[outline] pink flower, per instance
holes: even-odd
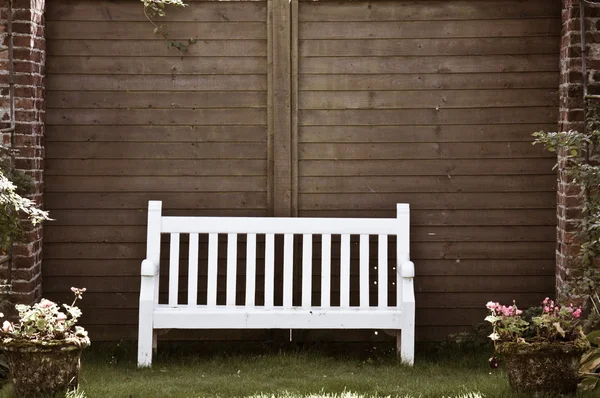
[[[579,308],[573,312],[573,316],[574,318],[578,318],[580,317],[582,312],[581,307]]]
[[[492,301],[491,301],[487,303],[486,306],[489,310],[496,310],[499,304]]]
[[[521,315],[523,311],[522,310],[518,310],[518,308],[516,311],[516,315]]]
[[[13,327],[11,323],[8,321],[4,321],[2,328],[2,330],[6,333],[12,332],[13,331]]]
[[[67,318],[66,314],[62,313],[63,312],[58,312],[57,317],[57,321],[60,322],[64,322]]]

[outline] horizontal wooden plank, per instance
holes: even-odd
[[[550,242],[555,240],[556,236],[555,228],[544,226],[483,226],[471,227],[449,226],[429,226],[425,227],[411,227],[411,237],[413,242],[455,241],[500,242],[522,241],[537,242]],[[48,243],[65,243],[69,242],[90,243],[98,242],[107,243],[141,243],[146,242],[146,226],[131,226],[127,227],[119,226],[60,226],[46,225],[45,230],[45,236],[44,241]]]
[[[504,225],[549,226],[554,227],[556,223],[555,209],[504,210],[494,209],[485,211],[471,210],[422,210],[420,214],[414,211],[414,223],[428,225]],[[309,210],[301,209],[298,214],[302,217],[354,217],[358,218],[365,217],[378,217],[387,218],[393,215],[393,211],[376,209],[364,210],[348,210],[340,208],[332,210]],[[352,198],[361,194],[346,195]],[[393,194],[378,194],[371,196],[388,195]],[[476,194],[481,195],[492,196],[492,194]],[[431,206],[428,201],[424,206]],[[503,192],[502,196],[508,194]],[[547,192],[545,196],[550,196]],[[499,196],[496,192],[494,195]]]
[[[316,194],[299,193],[299,206],[301,210],[308,211],[326,210],[340,213],[354,211],[361,211],[365,214],[370,212],[382,217],[381,213],[388,214],[393,211],[396,203],[410,203],[413,215],[415,209],[424,210],[444,210],[448,211],[465,210],[487,210],[483,212],[477,212],[477,217],[481,217],[493,209],[501,210],[518,209],[545,209],[544,211],[555,209],[556,203],[555,195],[547,192],[534,193],[526,192],[497,194],[493,193],[441,193],[436,195],[413,193],[376,193],[368,192],[349,195],[326,194],[322,193]],[[443,212],[432,212],[432,218],[437,217],[441,221],[447,217],[453,217],[453,213]],[[500,213],[490,219],[501,219],[507,216],[507,213]],[[466,213],[458,213],[466,216]]]
[[[402,57],[313,57],[301,58],[299,62],[299,74],[378,74],[401,73],[410,74],[421,73],[425,74],[438,73],[488,73],[541,72],[553,72],[558,71],[559,59],[558,53],[553,55],[537,55],[461,56],[427,57],[428,56]]]
[[[411,210],[411,223],[412,227],[451,226],[457,227],[464,226],[549,226],[553,228],[556,224],[556,217],[552,215],[553,209],[547,198],[552,195],[544,194],[542,205],[546,205],[547,209],[494,209],[482,211],[474,210]],[[84,228],[101,227],[145,227],[147,223],[146,209],[106,210],[91,209],[87,210],[63,210],[57,209],[51,211],[54,221],[47,223],[45,229],[79,226]],[[395,216],[395,208],[388,199],[386,203],[381,197],[390,197],[395,194],[386,194],[378,195],[381,206],[365,207],[361,210],[358,205],[364,204],[365,200],[359,200],[366,195],[347,195],[353,198],[357,198],[355,207],[359,210],[345,209],[336,202],[324,203],[326,199],[319,203],[320,196],[326,197],[331,195],[313,195],[307,194],[303,196],[302,213],[311,212],[315,213],[314,217],[337,213],[337,217],[350,217],[353,211],[361,211],[361,217],[379,217],[390,218]],[[266,217],[264,210],[256,209],[233,209],[229,210],[217,209],[180,209],[168,211],[167,215],[188,216],[204,216],[213,217],[217,216],[234,217]],[[492,194],[483,194],[484,199]],[[308,198],[315,198],[313,203]],[[474,193],[465,195],[476,196]],[[310,205],[314,209],[307,209]]]
[[[196,125],[186,126],[170,126],[166,128],[162,126],[140,125],[135,126],[125,125],[113,125],[109,126],[97,125],[75,126],[50,126],[46,126],[46,142],[146,142],[158,143],[163,142],[188,142],[192,143],[207,142],[211,143],[218,142],[266,142],[266,126],[200,126]]]
[[[508,37],[545,36],[551,35],[558,36],[561,28],[561,18],[517,19],[491,20],[437,21],[365,22],[299,22],[299,39],[321,39],[400,38],[450,38]]]
[[[199,341],[209,342],[210,346],[215,348],[220,354],[230,348],[229,344],[222,350],[219,342],[243,341],[251,344],[256,341],[269,343],[279,336],[281,341],[289,337],[289,331],[281,330],[253,330],[249,329],[213,330],[184,330],[173,329],[166,331],[162,331],[159,338],[159,342],[166,341],[189,342],[196,345]],[[320,330],[300,331],[294,330],[293,335],[294,341],[325,342],[356,342],[362,344],[369,341],[388,341],[390,347],[394,347],[393,337],[381,332],[376,335],[370,330],[346,330],[342,333],[330,330]],[[91,339],[96,342],[136,341],[139,328],[135,325],[84,325]],[[416,326],[416,341],[446,341],[449,334],[472,330],[470,325],[464,326]],[[287,336],[280,336],[283,332],[287,332]],[[472,324],[476,324],[478,320],[474,319]]]
[[[266,70],[267,40],[201,40],[191,46],[184,57],[177,50],[168,49],[163,40],[63,40],[57,39],[49,41],[47,52],[49,57],[48,69],[50,73],[64,72],[78,73],[103,73],[103,71],[110,71],[116,74],[169,74],[176,71],[189,74],[194,73],[202,74],[247,73],[257,70]]]
[[[170,209],[193,209],[197,208],[210,209],[244,209],[248,211],[255,209],[266,209],[267,203],[267,194],[262,192],[206,193],[200,195],[196,193],[146,192],[136,193],[71,193],[67,195],[60,193],[48,193],[44,195],[45,208],[53,210],[65,209],[147,209],[149,200],[162,200]]]
[[[406,20],[417,21],[436,21],[447,20],[506,19],[552,17],[560,17],[560,0],[529,0],[524,2],[519,0],[488,0],[484,2],[476,2],[468,0],[456,0],[450,1],[434,0],[428,1],[426,5],[419,1],[404,1],[400,4],[394,1],[368,2],[349,2],[342,5],[335,2],[316,2],[304,1],[300,3],[299,20],[304,21],[402,21]]]
[[[150,109],[57,109],[47,114],[47,125],[136,125],[140,124],[161,125],[267,125],[267,110],[250,108],[228,109]]]
[[[195,159],[175,160],[151,159],[47,159],[45,165],[45,176],[145,176],[149,177],[168,176],[193,177],[202,176],[267,176],[267,160],[248,160],[228,159],[224,160],[214,159]]]
[[[109,0],[82,0],[75,3],[68,0],[54,0],[48,7],[46,14],[46,21],[146,21],[144,14],[140,10],[140,4],[134,1],[128,2],[116,2]],[[210,2],[190,2],[189,6],[183,9],[173,7],[169,11],[167,21],[196,21],[200,22],[221,21],[266,21],[266,1],[240,1]]]
[[[555,264],[553,259],[539,260],[514,260],[510,261],[500,260],[462,260],[458,262],[452,259],[442,260],[424,260],[415,265],[419,278],[433,276],[510,276],[514,277],[523,276],[554,276]],[[100,260],[49,260],[44,260],[44,266],[42,270],[44,277],[71,277],[75,275],[83,277],[132,277],[139,278],[141,266],[141,262],[135,259],[115,260],[108,262]],[[168,275],[168,268],[165,262],[165,266],[161,266],[161,275]],[[70,291],[59,292],[71,298]],[[438,301],[437,306],[443,306],[444,302]],[[258,280],[259,286],[263,283]]]
[[[363,39],[341,40],[299,40],[299,55],[303,57],[320,56],[324,57],[331,56],[427,56],[510,55],[559,54],[560,40],[555,36],[539,37],[504,37],[472,38],[406,39],[402,38],[396,39]]]
[[[556,90],[546,89],[526,89],[524,90],[450,90],[428,91],[307,91],[299,93],[298,105],[300,109],[413,109],[418,106],[420,108],[476,108],[558,106],[558,95]]]
[[[550,158],[550,155],[539,146],[534,146],[530,143],[524,142],[454,143],[449,143],[326,143],[299,143],[299,159],[304,160],[383,160],[406,159],[473,159],[484,158],[488,159],[499,158],[503,159],[522,158]],[[345,114],[350,118],[350,112]]]
[[[490,276],[431,276],[420,278],[415,278],[415,289],[417,293],[492,293],[523,293],[548,292],[553,290],[555,276],[524,276],[517,278],[513,276],[503,276],[494,275]],[[139,292],[140,276],[128,277],[95,277],[75,276],[53,277],[47,276],[44,280],[46,293],[61,293],[70,291],[70,286],[86,286],[88,293],[135,293]],[[485,312],[485,301],[482,306]],[[161,291],[166,291],[165,285]],[[135,316],[133,322],[137,322]]]
[[[401,90],[472,89],[480,90],[487,89],[520,88],[550,88],[555,89],[558,85],[559,74],[555,72],[543,72],[538,73],[487,73],[471,74],[467,73],[447,74],[386,74],[376,75],[372,74],[358,75],[354,74],[344,75],[299,75],[299,90],[348,90],[352,91],[371,90],[390,90],[397,91]]]
[[[91,209],[68,210],[56,209],[51,211],[54,221],[47,223],[46,227],[51,228],[65,226],[80,226],[84,227],[97,226],[116,226],[120,227],[131,226],[147,226],[147,202],[146,208],[117,210]],[[197,208],[195,209],[165,209],[166,215],[183,216],[208,216],[213,217],[217,216],[236,217],[267,217],[266,209],[253,209],[245,208],[233,209]],[[170,202],[164,205],[170,205]]]
[[[136,90],[145,91],[150,88],[154,91],[263,91],[267,89],[267,82],[266,75],[198,75],[194,76],[177,74],[169,75],[110,75],[105,73],[100,75],[92,74],[81,74],[77,75],[65,74],[55,74],[49,73],[47,91],[60,90],[87,91],[93,90],[120,91]]]
[[[422,293],[417,295],[416,308],[425,308],[448,309],[457,308],[480,309],[482,305],[491,300],[503,303],[511,303],[515,298],[515,293]],[[98,308],[131,309],[137,309],[139,305],[139,295],[135,293],[86,293],[85,298],[86,303],[85,308],[88,310],[93,310]],[[520,308],[527,308],[531,306],[539,305],[545,296],[541,293],[518,293],[518,299],[517,303]],[[64,293],[51,293],[44,296],[54,302],[68,302],[72,299],[72,295]],[[161,301],[166,301],[166,294],[161,294]],[[181,297],[181,303],[185,298]]]
[[[45,180],[45,192],[61,192],[65,193],[84,192],[95,192],[99,193],[116,192],[196,192],[200,193],[209,192],[266,192],[267,186],[266,176],[262,177],[256,176],[170,176],[166,177],[150,176],[137,177],[129,176],[113,176],[109,177],[103,176],[47,176]]]
[[[91,143],[79,142],[51,142],[47,144],[46,157],[50,159],[179,159],[266,159],[266,146],[261,143],[148,143],[126,143],[104,142]]]
[[[489,159],[485,159],[437,160],[362,160],[358,161],[350,160],[304,160],[299,162],[298,171],[301,176],[313,177],[322,176],[374,176],[433,175],[450,177],[454,176],[479,175],[517,175],[550,174],[555,163],[555,159]],[[47,164],[46,175],[51,167]]]
[[[426,325],[430,326],[439,325],[467,325],[471,323],[473,319],[483,319],[488,311],[484,306],[483,309],[447,309],[443,311],[441,316],[439,309],[422,309],[416,312],[416,321],[417,325]],[[81,305],[83,312],[80,322],[83,325],[94,325],[98,324],[109,325],[137,325],[138,310],[134,309],[125,309],[121,308],[113,309],[102,309],[98,308],[87,311],[85,307]]]
[[[216,53],[210,57],[207,53],[207,58],[191,57],[187,58],[149,57],[131,57],[129,53],[118,57],[91,54],[84,56],[51,56],[47,64],[47,73],[52,74],[74,74],[127,75],[131,74],[142,75],[187,75],[191,74],[198,75],[236,75],[267,74],[266,63],[267,59],[259,54],[250,54],[244,57],[245,51],[235,48],[231,48],[229,56],[221,56]],[[150,49],[147,54],[153,54]],[[245,49],[252,49],[251,45]],[[77,50],[72,51],[75,55]],[[151,85],[148,89],[152,89]]]
[[[119,108],[133,109],[140,108],[171,108],[175,109],[188,108],[266,108],[267,103],[266,92],[257,91],[243,92],[212,92],[208,91],[200,92],[155,92],[151,91],[139,92],[73,91],[48,91],[46,98],[47,109],[64,108],[76,109],[81,108],[106,108],[110,109]]]
[[[58,39],[119,40],[156,40],[157,38],[148,22],[93,21],[74,21],[58,20],[48,22],[46,29],[46,38],[53,42]],[[192,38],[203,40],[225,39],[229,40],[266,39],[266,32],[267,28],[265,22],[239,22],[235,21],[209,22],[199,23],[195,22],[180,22],[170,25],[168,31],[169,37],[175,40],[186,40]],[[192,45],[190,51],[194,50]]]
[[[549,124],[557,121],[558,114],[555,107],[531,107],[526,110],[518,107],[508,108],[492,108],[430,109],[374,110],[301,110],[297,113],[300,125],[420,125],[457,124],[479,124],[530,123]]]
[[[538,242],[534,245],[529,242],[504,242],[501,246],[496,242],[426,242],[418,244],[414,244],[411,248],[411,258],[415,260],[462,259],[503,259],[507,260],[516,259],[551,259],[555,257],[555,242]],[[44,258],[49,259],[103,259],[107,260],[120,259],[144,259],[146,243],[128,243],[120,244],[98,243],[50,243],[45,246]]]
[[[299,177],[299,192],[306,193],[337,193],[341,194],[359,192],[365,193],[392,192],[408,192],[427,193],[450,192],[529,192],[556,191],[556,180],[554,176],[454,176],[450,178],[445,176],[344,176],[342,177]]]
[[[318,142],[329,142],[375,143],[380,142],[385,143],[454,142],[492,142],[503,141],[512,142],[517,141],[532,142],[532,132],[541,130],[548,131],[553,131],[557,128],[555,123],[535,125],[523,123],[508,126],[504,124],[478,125],[441,125],[419,126],[303,126],[299,128],[299,142],[305,143]],[[350,95],[359,94],[350,92]]]

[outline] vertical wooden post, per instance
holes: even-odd
[[[272,194],[273,215],[277,217],[290,217],[292,213],[292,140],[291,115],[291,9],[289,0],[270,0],[269,2],[272,12],[272,33],[269,37],[272,57],[272,68],[270,81],[272,88],[268,92],[272,97],[270,103],[272,115],[272,122],[273,156],[273,177]]]
[[[298,154],[298,143],[299,139],[298,134],[298,76],[299,72],[298,57],[298,44],[299,40],[298,31],[298,25],[299,5],[298,0],[291,0],[291,52],[290,56],[291,60],[291,168],[292,172],[291,193],[292,216],[297,217],[298,213],[298,163],[299,159]]]

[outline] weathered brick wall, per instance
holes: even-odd
[[[560,106],[559,131],[577,130],[582,132],[583,126],[584,114],[582,62],[580,16],[580,0],[563,0],[563,11],[562,16],[563,22],[561,52],[561,73],[559,90],[560,98]],[[570,183],[563,167],[559,167],[558,174],[557,207],[557,218],[558,222],[557,235],[557,292],[560,297],[565,293],[565,283],[569,277],[569,272],[575,265],[580,244],[577,240],[577,222],[581,216],[581,204],[579,188]],[[586,62],[589,94],[600,94],[600,8],[585,6],[585,35],[587,47],[586,56]]]
[[[46,55],[45,51],[44,20],[45,0],[12,0],[12,24],[14,49],[15,124],[15,146],[18,150],[15,161],[16,167],[27,172],[34,179],[34,187],[31,198],[43,206],[44,132],[45,110],[44,72]],[[14,246],[12,264],[12,287],[11,298],[14,303],[29,303],[41,298],[41,282],[42,230],[40,226],[27,231],[25,242]],[[9,94],[10,81],[9,76],[8,45],[10,38],[8,34],[8,18],[9,0],[0,0],[0,110],[1,128],[10,127]],[[7,268],[0,268],[0,278],[7,279]],[[4,143],[10,143],[10,135],[6,134],[2,137]]]

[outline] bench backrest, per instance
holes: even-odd
[[[312,302],[313,264],[313,236],[320,235],[321,245],[321,262],[320,267],[321,289],[320,307],[330,307],[332,235],[340,235],[340,307],[350,307],[350,285],[351,235],[359,235],[359,307],[369,307],[370,282],[369,273],[370,258],[377,257],[377,307],[389,307],[388,300],[389,282],[395,287],[397,305],[401,306],[402,286],[399,265],[409,261],[409,204],[397,204],[397,218],[390,219],[322,218],[254,218],[232,217],[182,217],[162,216],[162,201],[150,201],[149,205],[147,243],[147,258],[160,265],[161,234],[170,234],[168,301],[169,306],[178,306],[180,263],[180,236],[189,233],[188,258],[188,294],[187,305],[197,305],[199,261],[199,236],[208,235],[208,257],[206,266],[207,284],[207,306],[217,306],[217,279],[219,234],[227,234],[226,281],[225,306],[236,306],[236,296],[238,235],[246,235],[246,265],[245,306],[255,307],[257,268],[257,236],[264,236],[264,307],[273,307],[275,288],[275,235],[283,235],[283,308],[293,307],[294,249],[294,235],[302,235],[301,271],[301,307],[315,307]],[[393,265],[396,277],[388,282],[388,236],[396,236],[397,265]],[[377,235],[376,257],[370,254],[369,235]]]

